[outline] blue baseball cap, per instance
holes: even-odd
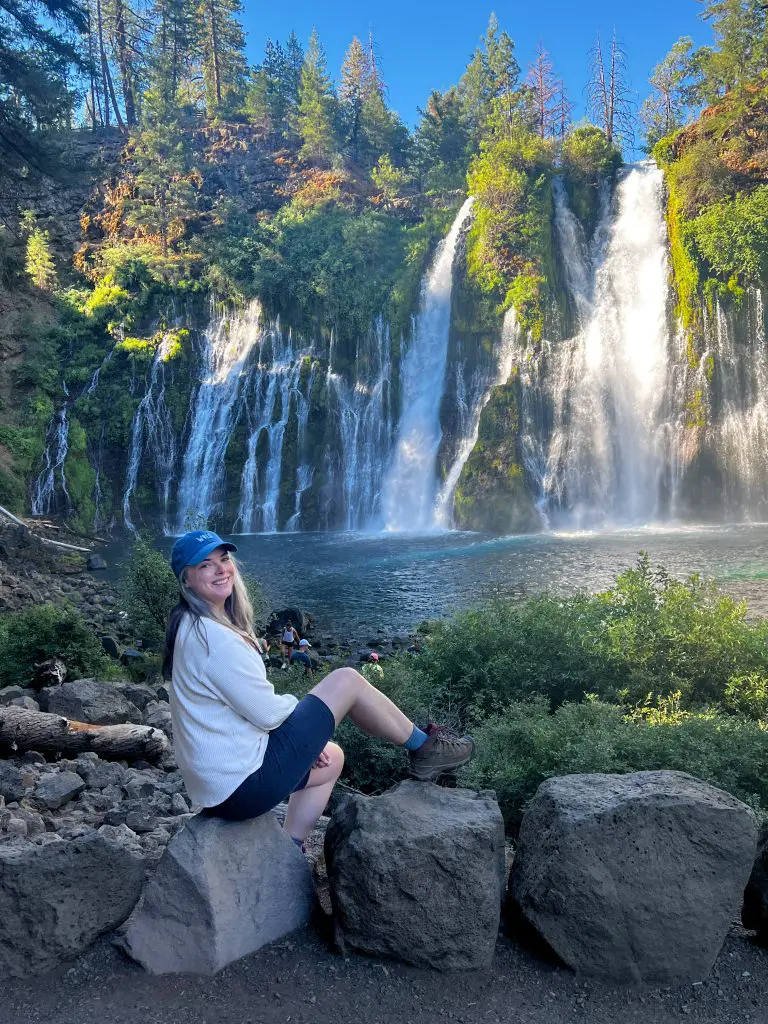
[[[225,541],[216,533],[209,531],[190,531],[178,538],[173,547],[171,555],[171,566],[177,578],[184,568],[190,565],[196,565],[203,561],[211,552],[220,547],[227,551],[233,552],[237,550],[236,545]]]

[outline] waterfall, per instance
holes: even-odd
[[[492,380],[474,388],[474,395],[471,401],[467,401],[463,365],[457,365],[457,399],[460,411],[459,426],[460,445],[446,476],[436,502],[435,515],[435,525],[445,528],[452,527],[454,494],[463,469],[477,442],[482,411],[490,399],[494,388],[506,383],[512,371],[514,355],[519,345],[520,332],[514,308],[510,307],[505,315],[502,328],[501,344],[498,352],[496,374]]]
[[[67,510],[71,509],[71,501],[67,486],[65,471],[65,464],[69,448],[69,436],[68,405],[66,401],[52,418],[46,432],[46,442],[43,457],[43,467],[36,481],[32,497],[31,510],[33,515],[49,514],[54,508],[57,480],[66,503]],[[65,382],[63,386],[65,399],[70,398]]]
[[[132,425],[126,480],[123,495],[123,518],[126,528],[135,533],[136,529],[131,515],[131,500],[136,490],[142,458],[146,450],[154,466],[156,482],[160,492],[163,514],[167,514],[168,505],[176,458],[176,438],[170,412],[165,401],[165,364],[175,344],[175,338],[166,334],[157,347],[145,393],[135,413]],[[163,529],[167,532],[167,524],[163,523]]]
[[[222,315],[211,322],[204,335],[202,379],[194,400],[191,429],[185,450],[177,503],[177,528],[181,533],[185,528],[185,520],[191,514],[206,521],[216,507],[224,475],[224,458],[238,411],[237,405],[243,378],[243,369],[252,349],[261,337],[261,305],[254,301],[244,313]]]
[[[651,161],[630,166],[619,180],[612,208],[606,200],[591,247],[586,245],[580,228],[568,206],[564,187],[554,188],[557,232],[568,289],[576,313],[577,335],[560,343],[532,347],[529,342],[521,355],[522,422],[521,447],[528,478],[544,515],[577,528],[648,522],[655,513],[662,453],[657,426],[667,380],[670,343],[668,327],[666,226],[663,215],[663,176]]]
[[[300,394],[301,369],[305,361],[312,358],[311,348],[295,352],[291,333],[283,334],[278,323],[270,327],[260,340],[255,365],[250,371],[244,391],[244,402],[249,433],[246,460],[242,469],[240,502],[234,526],[235,533],[272,532],[277,531],[283,456],[283,441],[291,410],[291,398]],[[304,396],[308,406],[309,393]]]
[[[341,468],[345,529],[350,530],[364,529],[372,520],[380,508],[383,477],[391,449],[392,429],[390,394],[391,372],[391,341],[388,326],[379,318],[362,352],[359,344],[356,356],[356,367],[364,373],[351,384],[335,373],[328,374],[329,391],[334,397],[339,417]]]
[[[448,234],[438,247],[431,266],[422,284],[421,302],[412,342],[404,358],[401,371],[401,410],[394,456],[384,484],[382,506],[384,526],[388,530],[422,530],[433,527],[436,486],[435,464],[441,438],[440,403],[443,395],[449,337],[453,262],[460,233],[470,213],[473,201],[470,196],[461,207]]]
[[[295,391],[295,397],[297,409],[297,450],[299,459],[304,460],[307,455],[306,448],[308,419],[317,363],[313,360],[311,364],[310,371],[306,387],[306,395],[302,395],[300,390]],[[294,510],[285,527],[286,532],[296,532],[299,528],[303,495],[311,488],[314,477],[314,466],[308,461],[299,461],[296,472],[296,487],[294,497]]]

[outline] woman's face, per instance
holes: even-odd
[[[211,552],[200,564],[186,567],[186,583],[194,593],[205,601],[213,608],[223,611],[226,600],[232,593],[235,573],[235,565],[228,551],[221,547]]]

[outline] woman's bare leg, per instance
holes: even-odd
[[[305,840],[311,833],[329,800],[334,786],[343,768],[344,756],[342,749],[332,741],[325,746],[324,751],[330,758],[330,763],[323,768],[312,768],[307,786],[303,790],[293,793],[289,799],[283,828],[295,839]]]
[[[333,713],[337,726],[347,715],[354,724],[371,736],[388,740],[398,745],[406,744],[413,731],[413,723],[390,699],[372,685],[358,672],[351,668],[342,668],[333,671],[321,680],[310,692],[324,702]]]

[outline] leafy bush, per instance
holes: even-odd
[[[509,700],[542,693],[553,708],[593,692],[608,700],[635,703],[650,693],[669,694],[679,690],[686,708],[721,701],[732,676],[748,672],[768,673],[768,622],[747,623],[745,605],[718,593],[714,587],[694,575],[684,582],[670,577],[663,568],[653,569],[644,554],[635,567],[618,575],[613,587],[601,594],[560,599],[541,595],[520,603],[499,600],[436,625],[429,639],[415,684],[442,706],[455,708],[463,722],[472,726]]]
[[[620,773],[661,769],[685,771],[735,795],[759,811],[768,812],[768,731],[754,723],[712,712],[650,716],[626,716],[622,708],[595,701],[565,704],[552,714],[545,698],[539,696],[525,702],[512,702],[473,731],[477,755],[461,775],[463,784],[494,789],[498,797],[508,830],[517,831],[527,802],[546,778],[580,772]]]
[[[131,627],[149,648],[159,650],[162,646],[168,617],[179,598],[178,582],[166,558],[142,539],[137,539],[131,551],[130,559],[120,586],[122,604]]]
[[[608,139],[602,129],[592,124],[583,124],[576,127],[569,132],[563,142],[561,157],[564,172],[569,179],[598,184],[601,177],[613,174],[621,163],[621,153]]]
[[[768,185],[763,185],[748,194],[740,194],[732,200],[724,200],[709,207],[691,223],[689,229],[699,251],[714,272],[724,280],[735,277],[756,283],[768,280]]]
[[[61,657],[68,669],[68,678],[114,675],[114,666],[105,655],[97,636],[79,612],[72,608],[58,608],[48,603],[4,616],[0,635],[0,681],[4,685],[27,685],[32,679],[37,664],[53,656]]]

